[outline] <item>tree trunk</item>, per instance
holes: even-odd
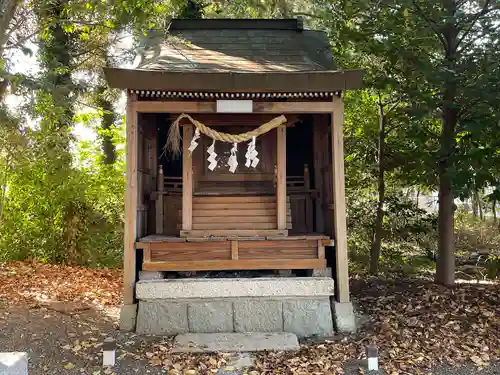
[[[484,222],[484,215],[482,205],[482,201],[476,189],[476,196],[478,207],[479,212],[479,216],[482,222],[483,220]]]
[[[386,117],[384,113],[383,105],[379,99],[379,133],[378,146],[379,150],[378,161],[378,197],[375,226],[375,229],[371,251],[370,262],[370,272],[373,276],[378,274],[379,260],[381,253],[381,248],[383,229],[385,190],[385,149],[386,127]]]
[[[459,111],[456,104],[458,78],[455,72],[456,67],[459,26],[456,21],[457,7],[456,0],[445,0],[443,4],[448,18],[442,28],[442,34],[445,40],[445,56],[443,62],[447,69],[443,83],[442,128],[440,143],[440,157],[438,163],[439,191],[438,254],[435,281],[446,286],[454,286],[455,278],[455,255],[454,232],[454,198],[450,170],[453,164],[453,159],[455,151],[455,133]]]
[[[492,202],[492,207],[493,219],[495,224],[497,223],[496,208],[496,202],[495,198]]]

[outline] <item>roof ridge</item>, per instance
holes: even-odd
[[[250,29],[257,30],[288,30],[303,31],[303,22],[300,18],[284,19],[232,19],[228,18],[226,19],[220,18],[222,19],[173,19],[168,27],[169,30],[215,29],[233,29],[246,30]]]

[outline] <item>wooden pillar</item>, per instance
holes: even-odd
[[[164,217],[164,194],[163,196],[164,188],[164,174],[162,165],[160,164],[158,168],[157,179],[157,191],[155,204],[156,216],[155,222],[156,228],[156,234],[163,234],[164,228],[163,229]]]
[[[137,234],[138,182],[138,173],[137,162],[138,164],[137,152],[138,148],[137,113],[135,106],[137,99],[137,94],[129,94],[127,103],[126,126],[126,181],[125,204],[124,252],[124,266],[123,270],[124,274],[124,293],[123,300],[125,305],[134,304],[134,293],[136,272],[135,251],[135,243]]]
[[[277,171],[276,175],[277,181],[276,195],[277,207],[277,230],[287,230],[287,213],[286,178],[286,126],[281,126],[277,128]]]
[[[183,124],[183,133],[182,140],[183,144],[182,161],[183,178],[182,197],[182,231],[192,230],[192,206],[193,184],[193,174],[192,157],[191,153],[188,149],[193,137],[193,124]]]
[[[345,195],[344,159],[343,138],[342,132],[344,117],[344,104],[342,98],[335,96],[333,98],[333,109],[331,127],[332,157],[332,168],[333,206],[334,204],[333,215],[335,244],[336,258],[336,281],[337,293],[336,297],[339,302],[349,302],[349,288],[348,265],[347,242],[346,214]]]

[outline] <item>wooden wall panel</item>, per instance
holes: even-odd
[[[312,200],[309,193],[304,194],[290,194],[291,221],[293,224],[291,234],[301,234],[314,233],[313,223],[313,219]]]
[[[231,259],[231,245],[229,241],[212,241],[210,242],[191,242],[169,243],[151,243],[151,261],[166,261],[203,260],[226,260]]]
[[[179,236],[179,228],[182,222],[182,216],[178,214],[182,209],[182,197],[179,195],[165,195],[163,200],[164,206],[164,211],[163,234],[167,236]]]
[[[240,241],[238,255],[240,259],[313,259],[318,258],[318,248],[317,241],[313,240],[308,241],[300,240],[296,241],[290,240],[284,240],[282,241]]]

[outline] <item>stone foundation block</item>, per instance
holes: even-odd
[[[140,301],[137,318],[137,333],[144,334],[169,335],[189,332],[188,317],[187,310],[188,312],[187,304],[168,301],[155,300],[157,301]]]
[[[312,277],[327,277],[332,278],[332,271],[331,267],[326,267],[328,268],[317,269],[313,269],[312,272]]]
[[[139,280],[143,281],[144,280],[161,280],[166,278],[166,272],[162,271],[139,271]]]
[[[137,304],[132,304],[128,305],[122,305],[120,311],[120,319],[119,326],[121,330],[126,331],[134,331],[136,327]]]
[[[242,300],[233,302],[234,314],[234,328],[236,332],[283,332],[283,314],[282,301],[278,300]]]
[[[284,331],[294,333],[300,337],[307,337],[315,335],[322,336],[328,336],[333,334],[333,325],[330,301],[328,297],[321,299],[303,299],[287,300],[283,302]]]
[[[188,311],[189,331],[199,333],[208,333],[231,332],[233,331],[233,314],[232,303],[228,301],[212,301],[208,302],[190,302],[188,306]]]
[[[335,326],[338,332],[345,333],[352,333],[356,332],[356,321],[352,303],[349,302],[345,303],[341,303],[334,301],[333,304],[333,311],[335,323]]]
[[[0,351],[0,375],[28,375],[28,357],[27,353],[23,352],[7,352],[1,353]]]

